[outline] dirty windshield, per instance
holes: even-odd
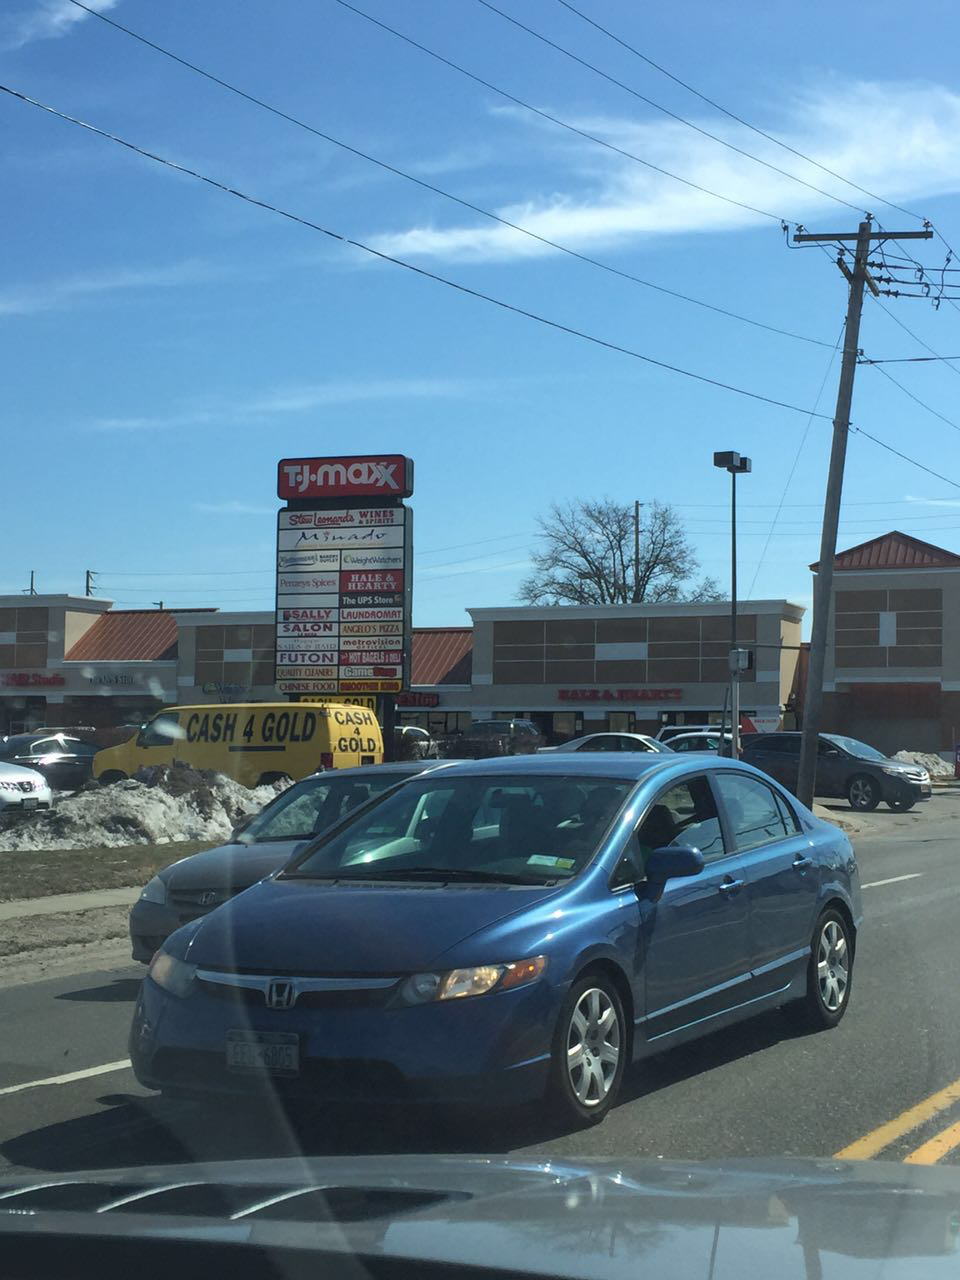
[[[0,9],[2,524],[0,567],[0,1280],[8,1231],[47,1231],[54,1203],[91,1230],[141,1240],[148,1208],[155,1241],[189,1231],[188,1210],[257,1250],[268,1218],[285,1247],[326,1214],[376,1253],[561,1274],[820,1274],[907,1259],[909,1275],[957,1265],[960,1243],[960,642],[960,5],[854,6],[604,0],[1,0]]]

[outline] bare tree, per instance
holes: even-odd
[[[555,504],[538,521],[541,546],[532,553],[533,571],[520,585],[519,598],[529,604],[611,604],[717,600],[721,595],[716,580],[706,577],[692,582],[700,567],[677,514],[670,506],[654,502],[642,509],[639,566],[634,563],[634,507],[605,499],[601,501],[580,500],[563,505]]]

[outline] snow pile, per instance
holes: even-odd
[[[130,779],[106,786],[91,783],[73,795],[59,800],[53,809],[9,820],[0,829],[0,851],[74,849],[192,841],[226,841],[240,817],[260,810],[284,788],[284,782],[249,789],[220,774],[179,765],[147,766]]]
[[[954,766],[946,762],[937,754],[902,750],[893,755],[895,760],[918,765],[927,769],[932,778],[946,778],[954,776]]]

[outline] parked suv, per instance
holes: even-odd
[[[535,753],[544,742],[543,737],[534,722],[524,719],[500,719],[474,722],[461,735],[449,740],[447,754],[463,759],[470,759],[496,756],[530,754]]]
[[[45,730],[8,736],[0,742],[0,760],[39,772],[54,789],[71,790],[81,787],[91,776],[93,759],[99,749],[96,745],[62,733]]]
[[[930,775],[923,767],[887,758],[871,746],[852,738],[835,734],[820,734],[818,747],[815,794],[824,797],[846,797],[853,809],[867,811],[875,809],[882,799],[892,810],[907,811],[919,800],[928,799],[931,793]],[[797,732],[743,735],[741,750],[743,760],[762,770],[795,793],[798,778],[801,734]]]

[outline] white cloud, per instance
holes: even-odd
[[[346,380],[279,388],[235,401],[199,407],[188,407],[166,414],[152,417],[138,416],[100,418],[91,425],[97,430],[155,430],[208,425],[223,422],[251,422],[264,420],[281,414],[296,413],[332,406],[381,400],[453,398],[476,394],[480,385],[473,380],[410,378],[392,379]]]
[[[34,283],[0,291],[0,316],[26,316],[65,308],[85,299],[104,294],[150,288],[182,287],[213,279],[224,274],[222,269],[198,259],[187,260],[155,267],[107,269],[95,272]]]
[[[87,19],[89,15],[68,0],[37,0],[34,4],[4,18],[0,27],[0,50],[14,50],[34,41],[63,36],[79,23]],[[120,0],[84,0],[88,7],[99,12],[106,12],[116,7]]]
[[[960,190],[960,95],[940,85],[860,83],[806,92],[789,104],[787,126],[770,130],[826,166],[899,203]],[[762,215],[725,203],[624,158],[577,141],[567,157],[568,188],[495,209],[499,215],[534,232],[578,249],[623,244],[644,236],[730,230],[769,224]],[[836,215],[842,206],[672,121],[606,117],[575,120],[577,126],[706,188],[789,220],[807,220],[827,210]],[[482,219],[470,223],[421,225],[375,237],[373,247],[395,255],[485,261],[546,254],[553,251],[523,234]],[[850,201],[847,220],[875,201],[762,138],[712,117],[702,127],[822,189]],[[496,113],[526,130],[529,116],[513,109]],[[883,205],[870,210],[887,221]]]

